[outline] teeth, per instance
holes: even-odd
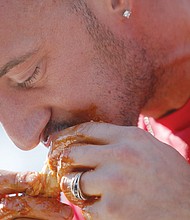
[[[47,147],[49,147],[51,143],[51,137],[49,135],[45,141],[43,141],[43,144]]]

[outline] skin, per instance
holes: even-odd
[[[0,70],[8,62],[22,57],[23,62],[10,70],[0,78],[0,120],[13,142],[22,149],[28,150],[34,147],[46,136],[74,125],[89,121],[101,121],[124,126],[136,125],[139,113],[158,118],[173,110],[180,108],[188,101],[190,93],[190,65],[189,61],[190,53],[190,22],[189,2],[185,0],[179,1],[173,0],[171,5],[171,0],[150,1],[152,0],[140,1],[131,0],[121,1],[117,0],[89,1],[46,1],[9,0],[0,2],[0,30],[3,30],[0,36]],[[173,150],[166,150],[167,157],[159,161],[148,163],[153,158],[162,158],[161,152],[149,151],[149,147],[154,146],[153,141],[145,135],[147,141],[139,143],[134,136],[127,136],[132,128],[122,127],[127,140],[131,143],[123,142],[127,149],[133,142],[137,155],[143,151],[135,146],[140,145],[145,152],[149,152],[150,158],[137,158],[143,169],[130,168],[130,163],[126,164],[119,162],[119,167],[123,167],[118,175],[123,176],[127,171],[124,167],[128,167],[131,172],[131,191],[137,192],[140,188],[140,180],[134,188],[135,176],[142,176],[142,171],[148,167],[154,169],[166,160],[175,161],[185,174],[185,179],[190,177],[189,171],[180,156],[176,156]],[[179,190],[179,197],[186,201],[184,189],[189,188],[186,180],[178,181],[179,177],[175,172],[176,166],[172,162],[174,181],[178,182]],[[170,171],[161,167],[164,175],[163,183],[167,185],[168,176],[171,176]],[[132,14],[130,19],[123,18],[122,14],[127,8],[131,8]],[[101,213],[97,219],[109,219],[108,212],[101,208]],[[102,158],[102,172],[97,178],[107,172],[106,159]],[[172,204],[172,190],[168,210],[177,210],[176,204]],[[189,219],[189,213],[183,210],[179,210],[184,219]],[[106,126],[100,125],[102,133],[109,138]],[[120,210],[115,214],[118,219],[122,219],[124,211]],[[175,219],[167,211],[163,219]],[[151,193],[141,188],[147,196],[147,201],[150,201]],[[152,180],[148,179],[153,185],[158,182],[156,174]],[[109,195],[111,193],[100,188],[101,194]],[[118,161],[111,157],[110,162],[117,165]],[[126,202],[124,210],[127,206],[128,193],[123,197]],[[122,130],[112,129],[118,135]],[[158,148],[164,149],[162,143],[158,143]],[[131,215],[129,219],[138,219],[135,215]],[[138,129],[132,131],[138,136]],[[160,191],[159,196],[164,196],[164,192]],[[130,208],[132,214],[137,211]],[[34,77],[25,83],[30,76]],[[102,200],[103,204],[106,205],[106,200]],[[155,197],[154,204],[158,205]],[[145,201],[142,206],[146,208]],[[108,145],[112,145],[111,140]]]
[[[71,166],[75,171],[81,166],[90,167],[92,171],[84,173],[81,178],[81,185],[84,194],[90,196],[101,196],[100,200],[93,205],[84,207],[85,212],[90,214],[91,218],[100,220],[113,219],[152,220],[150,219],[163,220],[182,219],[186,220],[190,218],[189,205],[189,185],[190,171],[189,166],[180,154],[167,145],[165,145],[157,140],[150,134],[135,127],[124,127],[107,124],[90,123],[86,123],[81,125],[73,130],[69,129],[61,133],[62,135],[75,133],[75,129],[81,134],[88,137],[93,137],[93,143],[83,144],[74,144],[63,154],[72,161]],[[63,189],[74,175],[72,172],[64,177],[68,180],[62,183]],[[168,155],[175,162],[174,164],[168,159]],[[99,146],[100,139],[103,144]],[[97,140],[97,145],[94,141]]]

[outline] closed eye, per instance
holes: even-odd
[[[41,71],[40,67],[37,66],[34,71],[32,75],[25,80],[24,82],[16,84],[19,86],[19,87],[27,89],[32,87],[35,83],[36,82],[39,80]]]

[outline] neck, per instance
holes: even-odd
[[[159,80],[156,91],[154,95],[147,103],[142,110],[142,114],[156,118],[157,118],[161,117],[169,112],[175,111],[185,105],[188,101],[190,97],[190,76],[189,72],[181,71],[179,66],[179,70],[178,72],[174,74],[173,72],[165,73]],[[188,62],[189,69],[190,72],[190,62]],[[177,67],[176,70],[177,72]]]
[[[190,30],[190,0],[184,0],[180,1],[174,0],[172,3],[173,6],[170,11],[168,11],[169,16],[166,19],[165,23],[160,24],[160,33],[163,33],[158,40],[159,40],[159,47],[160,51],[158,53],[158,48],[155,48],[154,54],[158,56],[161,54],[157,60],[160,65],[158,67],[162,69],[162,73],[157,74],[158,81],[155,90],[155,94],[148,101],[142,110],[142,114],[156,118],[158,118],[166,114],[171,111],[176,110],[180,108],[189,100],[190,96]],[[166,6],[164,7],[169,7],[169,0],[165,1]]]

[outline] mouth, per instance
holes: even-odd
[[[53,136],[57,133],[62,130],[64,130],[64,127],[63,129],[59,128],[60,129],[54,129],[50,126],[49,125],[48,123],[42,132],[40,136],[40,140],[43,145],[48,148],[50,147],[53,140]]]
[[[50,147],[52,142],[55,137],[55,135],[61,131],[62,131],[79,123],[74,123],[73,121],[67,122],[69,121],[63,121],[59,122],[53,121],[49,121],[46,125],[42,132],[40,136],[40,140],[45,146],[49,148]]]
[[[51,144],[52,140],[52,138],[50,134],[48,134],[47,130],[45,127],[40,136],[40,141],[45,147],[49,148]]]
[[[52,141],[51,136],[48,136],[46,139],[42,140],[42,142],[44,145],[45,146],[48,148],[50,147]]]

